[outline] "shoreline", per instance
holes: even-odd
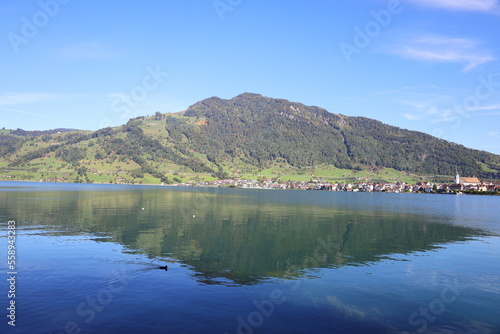
[[[218,188],[235,189],[258,190],[299,190],[314,191],[337,192],[366,193],[377,193],[400,194],[418,194],[441,195],[468,195],[491,196],[500,196],[500,191],[484,191],[480,192],[476,191],[470,191],[466,190],[458,192],[439,192],[411,191],[384,191],[336,190],[314,189],[282,188],[256,187],[226,186],[212,185],[200,185],[164,184],[147,184],[111,183],[94,182],[90,183],[64,182],[39,181],[24,180],[0,180],[0,188],[8,188],[1,185],[4,183],[23,183],[57,185],[79,185],[114,186],[132,186],[155,187],[184,188]]]

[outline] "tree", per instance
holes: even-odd
[[[135,169],[130,172],[131,177],[136,178],[144,178],[144,171],[143,173],[142,168],[137,168],[139,169]]]
[[[168,177],[164,176],[162,176],[161,179],[160,179],[162,183],[167,184],[171,184],[172,182]]]
[[[165,116],[158,111],[156,111],[155,114],[154,119],[158,121],[161,121],[164,117]]]

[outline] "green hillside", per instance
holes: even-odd
[[[372,119],[334,114],[320,108],[254,94],[245,93],[229,100],[213,97],[196,103],[183,112],[172,114],[157,113],[151,117],[138,117],[119,127],[90,131],[60,129],[44,131],[3,130],[0,134],[0,180],[14,179],[71,182],[140,183],[170,183],[210,181],[217,178],[238,177],[254,178],[279,176],[289,180],[307,180],[314,176],[332,180],[363,178],[406,181],[417,180],[423,175],[446,180],[457,171],[463,175],[475,175],[484,179],[500,179],[500,156],[445,141],[420,132],[406,130],[384,124]]]

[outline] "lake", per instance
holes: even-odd
[[[0,295],[3,312],[0,332],[5,333],[404,333],[500,333],[500,196],[478,196],[254,190],[240,189],[0,182],[0,270],[3,276]],[[8,268],[8,231],[16,231],[15,268]],[[10,324],[8,306],[15,300],[15,327]],[[16,296],[7,296],[12,288]]]

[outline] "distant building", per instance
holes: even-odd
[[[481,182],[478,178],[473,175],[473,177],[459,177],[461,176],[457,172],[454,179],[454,184],[461,184],[465,186],[470,185],[480,185],[481,183]]]
[[[454,179],[454,184],[450,185],[449,188],[451,190],[479,190],[480,185],[481,187],[481,182],[478,178],[473,175],[473,177],[460,177],[459,173],[457,172]]]
[[[466,186],[471,185],[472,185],[476,186],[481,184],[481,181],[476,177],[461,177],[460,179],[460,183]]]

